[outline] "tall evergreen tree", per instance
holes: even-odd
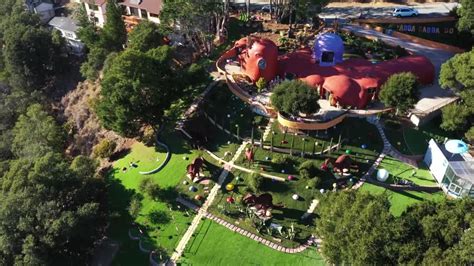
[[[112,51],[118,51],[122,50],[127,38],[127,34],[124,21],[123,21],[121,8],[119,6],[116,0],[108,0],[106,7],[106,19],[103,30],[102,34],[103,42],[103,47]]]

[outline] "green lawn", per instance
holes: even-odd
[[[268,119],[258,115],[251,110],[250,106],[245,103],[231,92],[225,83],[221,83],[210,92],[201,108],[209,115],[209,116],[226,129],[235,134],[241,137],[245,137],[250,138],[251,136],[252,128],[254,128],[254,138],[258,140],[263,132],[259,127],[264,127],[268,123]]]
[[[289,148],[291,147],[291,143],[293,142],[293,150],[298,151],[302,151],[304,147],[306,152],[313,152],[313,146],[317,143],[315,147],[315,152],[320,152],[323,148],[327,148],[332,142],[332,145],[337,144],[340,136],[344,144],[354,151],[359,150],[364,150],[364,152],[370,152],[377,153],[382,151],[383,147],[383,143],[375,126],[369,123],[365,119],[357,118],[346,118],[343,122],[337,125],[337,126],[326,131],[313,131],[301,132],[296,136],[290,133],[285,133],[285,129],[280,126],[277,121],[273,124],[272,129],[274,133],[273,140],[274,147]],[[267,145],[271,145],[271,136],[269,135],[265,142]],[[362,144],[367,145],[367,149],[362,149],[360,148]],[[302,145],[304,141],[306,145]]]
[[[109,208],[111,213],[109,235],[112,239],[120,241],[120,249],[114,261],[114,265],[143,265],[148,264],[148,255],[139,251],[138,242],[130,240],[128,236],[128,231],[131,227],[132,219],[127,210],[131,197],[135,194],[141,194],[138,190],[139,182],[146,177],[137,172],[152,169],[158,165],[165,156],[164,152],[157,152],[152,148],[147,147],[137,142],[126,156],[114,162],[113,169],[108,177],[108,190]],[[163,248],[170,255],[193,217],[173,206],[171,211],[168,206],[164,203],[154,201],[144,195],[140,195],[144,197],[142,201],[143,206],[139,218],[135,221],[145,229],[149,245],[155,248]],[[167,133],[160,139],[169,145],[172,155],[170,161],[160,172],[148,176],[163,188],[176,186],[185,175],[187,166],[197,154],[189,148],[181,137],[175,133]],[[129,165],[132,161],[137,163],[138,167],[133,169]],[[129,168],[126,172],[121,171],[123,167]],[[161,158],[157,163],[156,158]],[[182,159],[187,156],[188,160]]]
[[[442,130],[440,127],[441,120],[439,117],[418,128],[416,128],[411,125],[405,125],[395,118],[389,117],[384,118],[385,125],[384,130],[388,139],[393,146],[403,154],[412,155],[419,155],[425,153],[430,139],[434,139],[438,142],[442,142],[446,138],[456,138],[455,134]]]
[[[435,180],[432,176],[425,164],[421,162],[418,169],[411,166],[393,158],[386,156],[383,160],[377,169],[385,169],[389,171],[390,177],[386,182],[392,183],[398,179],[404,179],[409,180],[420,186],[437,186],[437,182]],[[374,173],[374,179],[376,174]]]
[[[278,235],[273,236],[282,239],[282,244],[288,247],[294,247],[305,242],[314,231],[313,219],[309,219],[302,221],[301,217],[307,210],[310,205],[312,200],[319,195],[319,189],[312,188],[306,189],[308,180],[300,178],[296,180],[284,182],[268,179],[264,179],[260,192],[256,194],[271,193],[274,205],[283,205],[283,208],[276,208],[272,210],[273,219],[270,222],[279,224],[286,228],[290,228],[292,223],[298,232],[293,242]],[[243,206],[239,202],[248,192],[247,179],[252,178],[250,174],[234,169],[229,175],[224,184],[222,190],[220,190],[209,210],[216,215],[230,222],[239,221],[240,226],[256,234],[258,234],[251,220],[244,214],[237,210]],[[234,184],[235,188],[232,192],[226,191],[225,185],[229,183]],[[225,199],[231,195],[237,202],[229,205]],[[264,232],[261,236],[269,240],[274,241],[271,236]],[[292,200],[292,194],[299,194],[300,200]],[[235,180],[238,176],[240,181]],[[224,212],[224,206],[227,213]]]
[[[397,192],[385,189],[385,188],[374,185],[373,184],[365,183],[360,189],[360,191],[366,191],[375,194],[379,194],[386,193],[391,203],[391,207],[390,210],[394,216],[399,216],[405,211],[408,206],[427,200],[436,201],[441,201],[445,196],[443,192],[437,192],[432,194],[423,192],[407,191],[401,192]]]
[[[314,266],[319,265],[325,265],[324,261],[314,248],[310,248],[301,253],[291,254],[282,253],[265,246],[231,231],[207,219],[202,221],[193,237],[188,244],[180,262],[184,265],[280,265],[310,265]]]

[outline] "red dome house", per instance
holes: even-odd
[[[320,97],[330,100],[331,105],[346,107],[365,108],[370,101],[377,98],[381,85],[393,74],[404,72],[411,72],[418,77],[419,82],[424,85],[432,83],[435,77],[435,69],[429,58],[413,55],[374,64],[367,59],[349,59],[342,62],[343,45],[342,41],[335,33],[325,33],[330,36],[319,35],[314,50],[304,49],[278,56],[278,47],[270,40],[253,37],[244,38],[236,42],[233,48],[226,53],[226,57],[237,57],[241,65],[241,70],[254,82],[263,77],[267,81],[273,80],[276,76],[285,77],[290,74],[318,90]],[[330,46],[335,46],[333,50]]]

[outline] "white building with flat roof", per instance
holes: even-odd
[[[455,154],[451,153],[445,149],[444,145],[437,143],[431,138],[428,148],[424,157],[424,161],[429,168],[431,173],[442,189],[445,193],[453,197],[469,197],[474,198],[474,159],[468,152],[461,154]]]

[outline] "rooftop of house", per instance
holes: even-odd
[[[106,0],[80,0],[84,3],[96,5],[101,6],[106,3]]]
[[[162,8],[162,0],[125,0],[120,4],[122,5],[142,9],[154,14],[159,14]]]
[[[437,143],[438,148],[439,148],[445,157],[447,159],[448,163],[455,173],[455,174],[463,179],[468,180],[472,184],[474,184],[474,159],[468,152],[461,154],[454,154],[447,151],[444,145]]]
[[[76,23],[73,19],[66,17],[54,17],[48,22],[48,26],[49,25],[56,28],[67,31],[74,32],[78,29],[78,27]]]

